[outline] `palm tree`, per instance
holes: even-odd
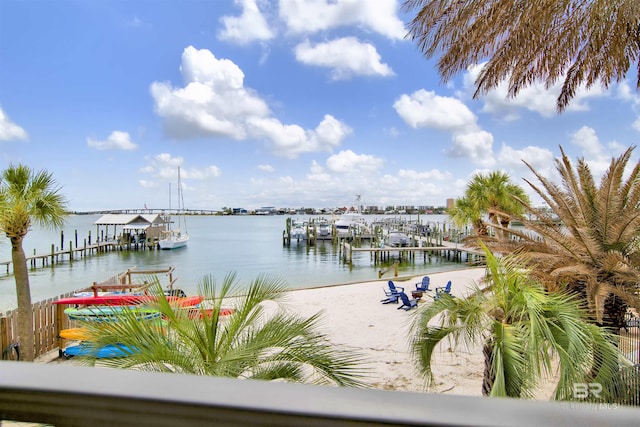
[[[408,37],[417,43],[426,58],[442,54],[437,65],[444,82],[479,62],[489,59],[476,81],[476,97],[493,89],[508,78],[508,94],[515,97],[521,89],[538,80],[550,87],[558,81],[563,81],[561,92],[557,100],[557,110],[563,111],[582,84],[588,88],[597,83],[606,89],[612,81],[622,81],[634,63],[637,69],[640,55],[640,10],[637,0],[599,1],[578,0],[519,2],[499,0],[449,1],[433,0],[405,0],[403,10],[416,15],[408,25]],[[640,87],[640,75],[635,85]]]
[[[491,225],[502,225],[500,229],[503,239],[507,234],[507,228],[512,218],[516,217],[520,218],[525,209],[523,203],[528,203],[529,199],[522,187],[512,183],[508,174],[500,171],[496,171],[485,174],[481,173],[474,175],[468,185],[463,198],[457,200],[452,219],[458,222],[469,219],[480,236],[485,227],[481,217],[487,213]]]
[[[454,207],[447,210],[447,214],[455,225],[459,227],[463,227],[470,223],[476,235],[481,236],[488,236],[488,230],[486,225],[482,219],[481,214],[470,202],[466,196],[455,200],[455,203]]]
[[[561,178],[561,185],[554,183],[542,176],[527,164],[540,182],[539,186],[527,181],[536,192],[547,204],[555,218],[540,210],[532,210],[533,217],[524,221],[525,228],[535,233],[518,233],[520,241],[513,249],[519,252],[536,277],[550,290],[565,288],[584,297],[594,321],[615,331],[624,326],[624,317],[628,305],[640,308],[638,293],[640,279],[640,163],[628,170],[627,166],[634,148],[630,147],[620,156],[611,160],[609,168],[597,186],[585,159],[579,159],[575,170],[561,147],[562,159],[556,159],[556,168]]]
[[[22,360],[31,361],[35,360],[34,341],[34,328],[29,279],[26,258],[23,247],[23,240],[34,224],[44,228],[57,228],[63,225],[66,214],[66,200],[60,193],[51,174],[43,170],[36,173],[24,165],[11,165],[0,175],[0,231],[4,232],[11,242],[11,250],[16,289],[18,312],[18,334]]]
[[[478,287],[469,295],[461,298],[444,295],[417,312],[412,327],[412,347],[422,372],[429,382],[432,378],[432,355],[441,341],[449,337],[455,344],[483,344],[485,365],[482,389],[484,395],[500,397],[532,397],[537,384],[552,370],[553,356],[557,358],[559,378],[555,393],[555,399],[567,399],[571,397],[573,384],[577,382],[600,382],[605,391],[613,393],[615,388],[613,380],[618,369],[618,351],[604,330],[588,322],[575,297],[562,293],[549,293],[525,270],[521,268],[516,258],[508,257],[499,260],[483,245],[487,261],[486,287],[482,290]]]
[[[161,312],[166,322],[161,325],[136,320],[135,312],[125,312],[117,317],[115,322],[85,323],[89,336],[89,348],[96,351],[106,345],[118,345],[131,355],[124,358],[100,359],[100,365],[118,368],[134,368],[142,370],[252,379],[279,380],[348,386],[363,386],[362,377],[364,370],[357,368],[362,359],[353,352],[330,345],[325,336],[315,330],[322,317],[318,314],[308,318],[300,318],[281,309],[278,303],[282,300],[286,286],[283,281],[262,275],[253,280],[243,296],[235,296],[238,288],[236,277],[233,273],[225,277],[218,295],[213,276],[204,276],[199,285],[200,292],[211,307],[210,312],[204,309],[182,310],[171,306],[157,284],[158,303],[152,306]],[[223,316],[223,301],[235,300],[236,307],[231,315]],[[90,355],[83,362],[93,364],[98,361]]]

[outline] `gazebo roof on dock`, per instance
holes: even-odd
[[[145,229],[152,225],[165,225],[165,220],[158,214],[105,214],[93,223],[99,225],[119,225],[126,229]]]

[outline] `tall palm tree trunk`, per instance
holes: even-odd
[[[609,294],[605,301],[604,306],[603,317],[601,326],[606,328],[611,334],[620,335],[620,329],[626,326],[626,322],[625,318],[627,310],[629,306],[622,298],[614,294]]]
[[[12,253],[12,260],[15,279],[18,310],[18,333],[20,348],[20,354],[21,360],[28,361],[34,361],[35,356],[34,324],[30,288],[26,258],[22,245],[23,237],[11,237]]]
[[[482,392],[483,396],[489,396],[493,387],[494,382],[495,378],[495,374],[491,368],[493,360],[493,340],[488,338],[483,346],[484,364],[484,369],[482,385]]]
[[[478,219],[473,221],[472,225],[474,229],[478,236],[486,236],[489,234],[488,229],[486,225],[482,219]]]

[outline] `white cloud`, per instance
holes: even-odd
[[[597,182],[610,165],[611,157],[605,152],[605,148],[601,143],[594,129],[588,126],[584,126],[571,135],[571,143],[581,149],[583,153],[583,156],[591,171]]]
[[[525,178],[535,185],[540,185],[538,180],[523,162],[524,159],[535,171],[543,177],[558,182],[558,175],[555,168],[554,155],[549,149],[535,146],[528,146],[521,149],[516,149],[504,144],[496,157],[496,164],[509,173],[513,182],[521,186],[528,194],[532,201],[537,200],[534,204],[539,205],[541,201],[528,184],[521,180]]]
[[[154,82],[151,86],[151,93],[155,101],[156,113],[163,118],[165,129],[170,136],[181,139],[209,136],[220,136],[241,139],[246,138],[246,131],[243,125],[243,119],[248,116],[264,116],[269,114],[269,108],[263,100],[243,87],[244,74],[236,64],[229,60],[217,58],[207,49],[198,50],[190,46],[183,51],[181,70],[185,84],[184,88],[172,88],[169,83]]]
[[[356,25],[368,31],[373,31],[391,39],[402,40],[406,33],[403,22],[397,17],[397,0],[279,0],[279,15],[291,32],[301,34],[309,34],[343,26]]]
[[[219,167],[214,165],[198,168],[193,167],[189,168],[184,167],[184,157],[175,157],[168,153],[161,153],[154,156],[146,156],[147,165],[140,169],[140,172],[150,175],[154,178],[159,179],[165,179],[171,181],[177,180],[177,171],[180,166],[180,173],[181,179],[199,181],[217,177],[221,175],[221,171]]]
[[[248,44],[254,41],[261,41],[270,40],[276,36],[269,26],[265,18],[260,10],[256,0],[235,0],[236,4],[241,6],[243,10],[241,16],[224,16],[220,19],[223,27],[217,36],[221,39],[242,45]]]
[[[208,179],[213,177],[217,177],[221,175],[221,171],[219,167],[214,165],[203,168],[185,168],[181,173],[181,177],[188,180],[203,180]]]
[[[526,168],[522,160],[524,160],[531,165],[538,171],[545,169],[548,170],[553,168],[554,155],[551,151],[545,148],[534,146],[528,146],[519,150],[504,144],[497,156],[498,164],[507,169],[512,168],[510,169]],[[548,174],[543,174],[543,176],[548,176]]]
[[[351,132],[348,127],[328,114],[315,130],[306,130],[295,124],[287,125],[274,118],[266,102],[251,90],[244,87],[244,74],[240,68],[230,60],[217,58],[207,49],[197,50],[190,45],[183,52],[181,69],[185,84],[185,88],[173,88],[170,83],[154,82],[151,86],[151,93],[155,101],[155,111],[164,121],[164,128],[168,135],[178,139],[186,139],[202,137],[220,137],[244,140],[249,138],[266,139],[271,142],[276,154],[293,158],[304,152],[329,150],[341,144],[343,138]]]
[[[402,169],[398,171],[398,176],[404,180],[417,181],[442,181],[449,180],[453,177],[450,172],[445,172],[435,169],[428,171],[419,171]]]
[[[126,151],[135,150],[138,146],[132,142],[130,136],[128,132],[118,131],[113,131],[106,140],[102,141],[96,140],[91,138],[87,138],[87,145],[90,147],[100,151],[107,150],[122,150]]]
[[[350,128],[339,121],[330,115],[326,115],[325,117],[315,130],[306,130],[297,125],[285,125],[275,118],[253,118],[248,120],[250,131],[256,138],[264,137],[271,141],[274,153],[283,157],[294,158],[303,153],[324,151],[328,151],[335,147],[339,146],[344,138],[353,131]]]
[[[455,98],[436,95],[434,91],[419,90],[410,95],[403,94],[393,105],[400,117],[409,125],[414,128],[429,128],[449,132],[452,138],[452,145],[447,153],[450,157],[468,158],[473,162],[487,168],[493,165],[495,161],[493,157],[493,135],[478,126],[475,114],[462,102]]]
[[[401,169],[383,173],[386,162],[375,155],[359,154],[351,150],[344,150],[336,154],[329,156],[323,164],[315,160],[311,161],[308,172],[304,178],[295,178],[291,176],[265,177],[251,182],[257,186],[252,189],[252,194],[259,194],[260,198],[255,203],[257,207],[265,200],[282,200],[281,204],[288,206],[334,207],[338,205],[349,206],[353,201],[354,194],[363,194],[364,205],[406,204],[408,200],[417,205],[429,205],[442,206],[447,198],[462,194],[466,186],[466,181],[456,180],[449,171],[436,169],[426,170]]]
[[[326,163],[328,168],[331,172],[342,173],[352,173],[359,174],[365,172],[374,172],[382,168],[384,160],[374,156],[362,154],[358,155],[351,150],[344,150],[328,158]]]
[[[332,79],[336,80],[347,79],[355,75],[372,76],[394,76],[393,70],[386,64],[380,62],[381,58],[374,46],[368,43],[360,42],[356,37],[345,37],[325,43],[319,43],[313,46],[307,40],[297,45],[295,49],[296,59],[304,64],[330,68]]]
[[[627,80],[623,80],[618,86],[617,94],[620,99],[627,101],[631,103],[632,110],[638,115],[640,104],[640,96],[638,92],[632,89]],[[640,132],[640,116],[634,120],[631,125],[632,128]]]
[[[467,158],[475,163],[484,167],[494,167],[495,161],[493,154],[493,135],[487,131],[481,130],[477,131],[457,133],[452,136],[452,146],[448,152],[449,155],[453,157]]]
[[[394,104],[393,107],[401,118],[410,126],[414,128],[431,128],[449,132],[461,132],[477,129],[477,118],[469,108],[462,102],[455,98],[436,95],[434,91],[428,91],[421,89],[410,95],[403,94]]]
[[[9,118],[4,112],[2,108],[0,108],[0,141],[21,140],[27,140],[28,138],[27,132],[21,127],[11,121]]]
[[[632,89],[627,80],[624,80],[617,84],[616,89],[616,94],[619,99],[626,101],[630,101],[636,104],[638,104],[640,101],[639,97],[636,91]]]
[[[262,164],[257,166],[257,169],[261,171],[271,173],[275,171],[274,167],[268,164]]]
[[[571,135],[571,143],[581,148],[586,158],[600,158],[604,155],[602,146],[596,134],[596,132],[592,127],[584,126]]]
[[[506,121],[518,120],[522,109],[535,112],[544,117],[551,117],[557,114],[557,99],[561,91],[562,79],[549,88],[545,88],[544,82],[535,82],[521,89],[516,97],[508,97],[508,84],[506,79],[491,91],[478,97],[484,103],[482,111],[495,115]],[[593,87],[587,91],[584,87],[580,87],[565,110],[567,112],[585,111],[589,110],[588,99],[603,96],[603,91],[598,87]],[[487,63],[482,63],[468,68],[463,78],[464,91],[469,98],[476,89],[475,82],[482,68]]]

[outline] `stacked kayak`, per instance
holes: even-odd
[[[61,330],[59,336],[64,339],[76,341],[82,341],[88,339],[90,336],[88,332],[85,328],[71,328],[67,329]]]
[[[158,297],[151,295],[114,294],[113,294],[111,295],[85,296],[63,298],[53,302],[56,304],[71,305],[106,306],[128,306],[149,303],[157,301]],[[202,296],[181,297],[173,296],[166,297],[170,304],[179,307],[191,307],[196,306],[204,300]]]
[[[138,350],[121,345],[107,345],[97,349],[83,342],[76,345],[66,347],[63,354],[67,357],[82,356],[93,356],[99,358],[106,358],[127,357]]]
[[[162,316],[158,310],[136,306],[92,306],[84,308],[68,308],[63,311],[72,320],[77,320],[94,322],[117,321],[118,317],[124,315],[125,313],[135,315],[136,319],[141,321],[148,320],[158,319]]]
[[[161,312],[152,307],[151,303],[156,302],[158,297],[151,295],[117,294],[107,295],[86,295],[60,299],[53,303],[58,304],[71,305],[63,311],[72,320],[87,322],[115,322],[123,316],[133,316],[139,321],[164,322]],[[110,345],[100,348],[96,348],[87,342],[90,338],[88,331],[82,327],[67,329],[60,331],[60,337],[69,340],[80,341],[80,344],[65,347],[64,355],[68,357],[79,356],[91,356],[99,358],[127,357],[138,350],[120,344]],[[217,312],[217,316],[230,316],[235,310],[231,308],[222,308],[218,310],[202,307],[203,296],[188,296],[168,295],[164,297],[175,310],[185,310],[189,319],[203,319],[213,317]]]
[[[153,321],[162,322],[162,314],[156,309],[152,308],[147,304],[157,301],[157,297],[151,295],[113,294],[112,295],[82,296],[59,299],[53,303],[74,306],[65,309],[64,313],[72,320],[77,320],[87,322],[111,322],[116,321],[124,315],[132,315],[139,321]],[[66,357],[83,356],[90,356],[101,358],[127,357],[138,350],[118,344],[105,346],[101,348],[97,348],[86,341],[90,338],[86,328],[71,328],[60,331],[60,337],[71,340],[81,341],[80,344],[68,346],[62,351]],[[175,296],[167,296],[168,303],[177,308],[193,310],[204,300],[202,296],[185,297]]]

